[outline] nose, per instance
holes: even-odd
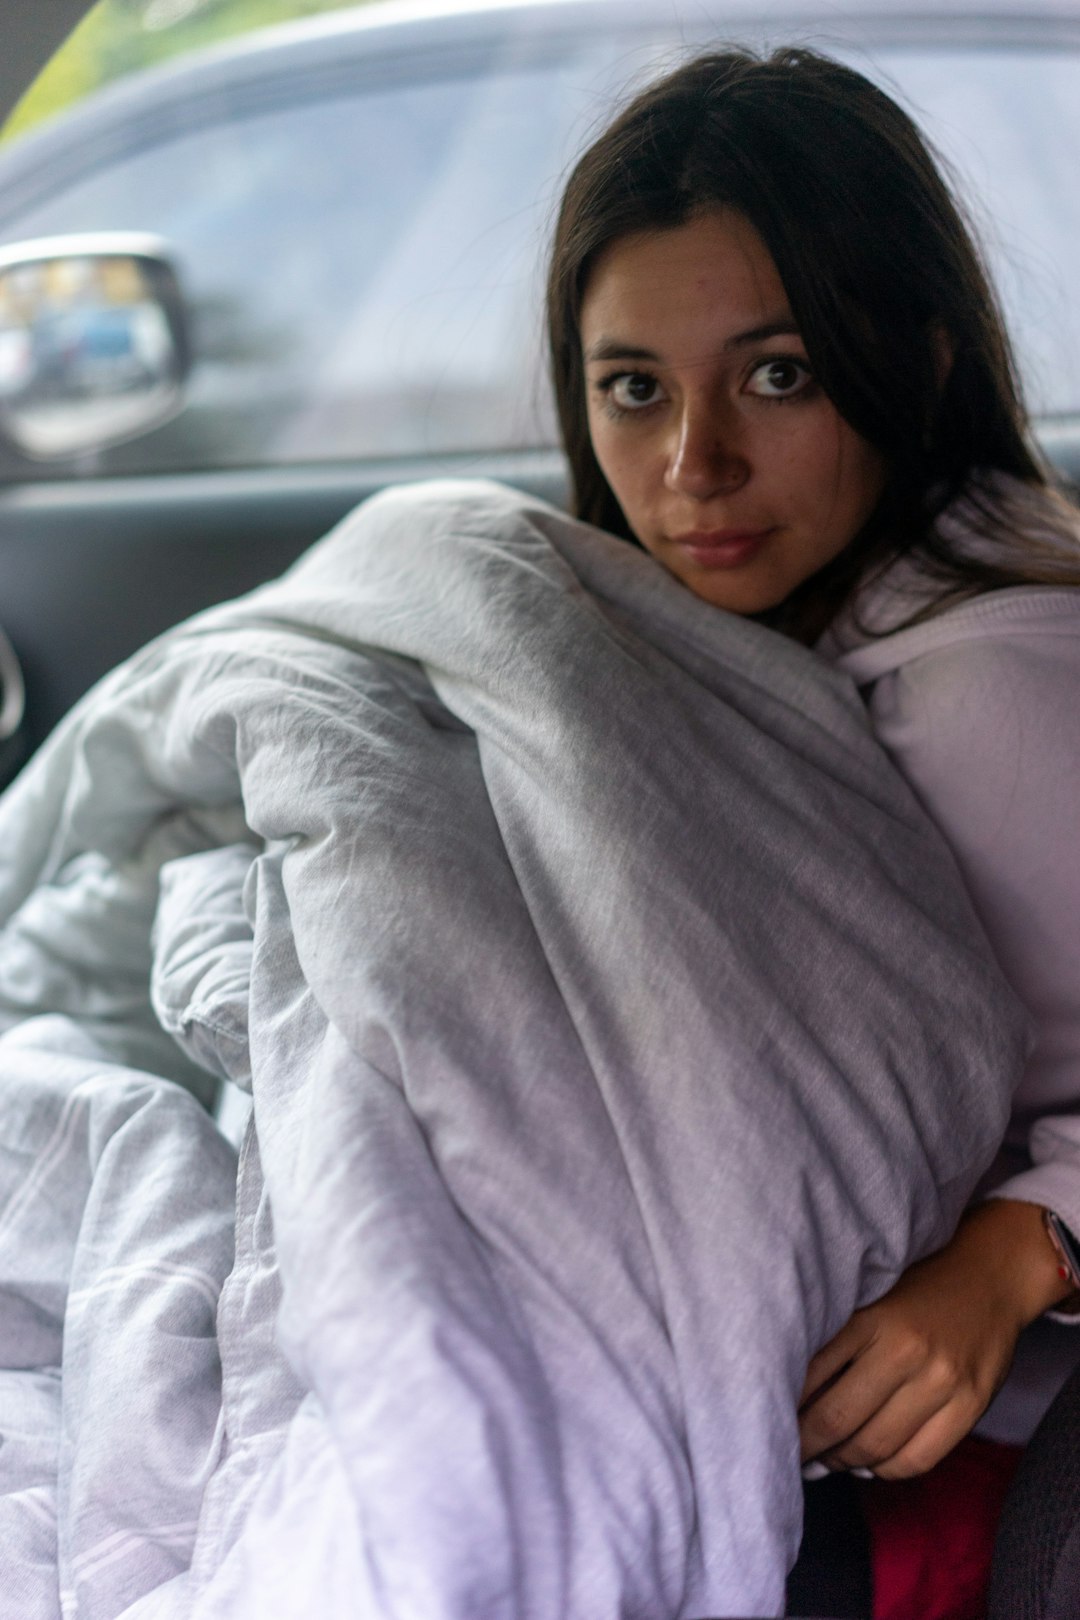
[[[738,425],[707,399],[686,400],[677,421],[664,481],[670,492],[698,500],[707,500],[717,495],[735,493],[750,477],[750,466]]]

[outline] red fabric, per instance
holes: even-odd
[[[873,1620],[984,1620],[993,1540],[1006,1491],[1022,1454],[1022,1448],[970,1436],[928,1473],[908,1480],[861,1482],[860,1504],[870,1532],[874,1591]]]

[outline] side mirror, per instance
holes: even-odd
[[[3,631],[0,631],[0,790],[4,787],[22,764],[27,752],[24,722],[25,716],[25,693],[22,672],[17,656]]]
[[[171,418],[180,408],[191,357],[184,304],[176,274],[161,239],[129,233],[102,233],[30,240],[0,249],[0,432],[26,457],[47,461],[95,451],[142,434]]]

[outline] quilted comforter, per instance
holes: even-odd
[[[1026,1024],[990,956],[944,844],[871,736],[854,687],[804,648],[698,601],[642,552],[495,485],[450,483],[389,492],[365,505],[279,581],[168,633],[110,676],[76,709],[0,803],[0,1609],[3,1620],[309,1620],[621,1620],[779,1613],[801,1523],[795,1401],[812,1351],[949,1232],[1000,1140],[1026,1049]],[[251,1114],[238,1157],[203,1105],[220,1079],[251,1092]]]

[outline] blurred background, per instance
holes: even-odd
[[[27,130],[114,79],[206,45],[217,43],[270,24],[355,6],[359,0],[100,0],[41,74],[0,131],[0,142]]]

